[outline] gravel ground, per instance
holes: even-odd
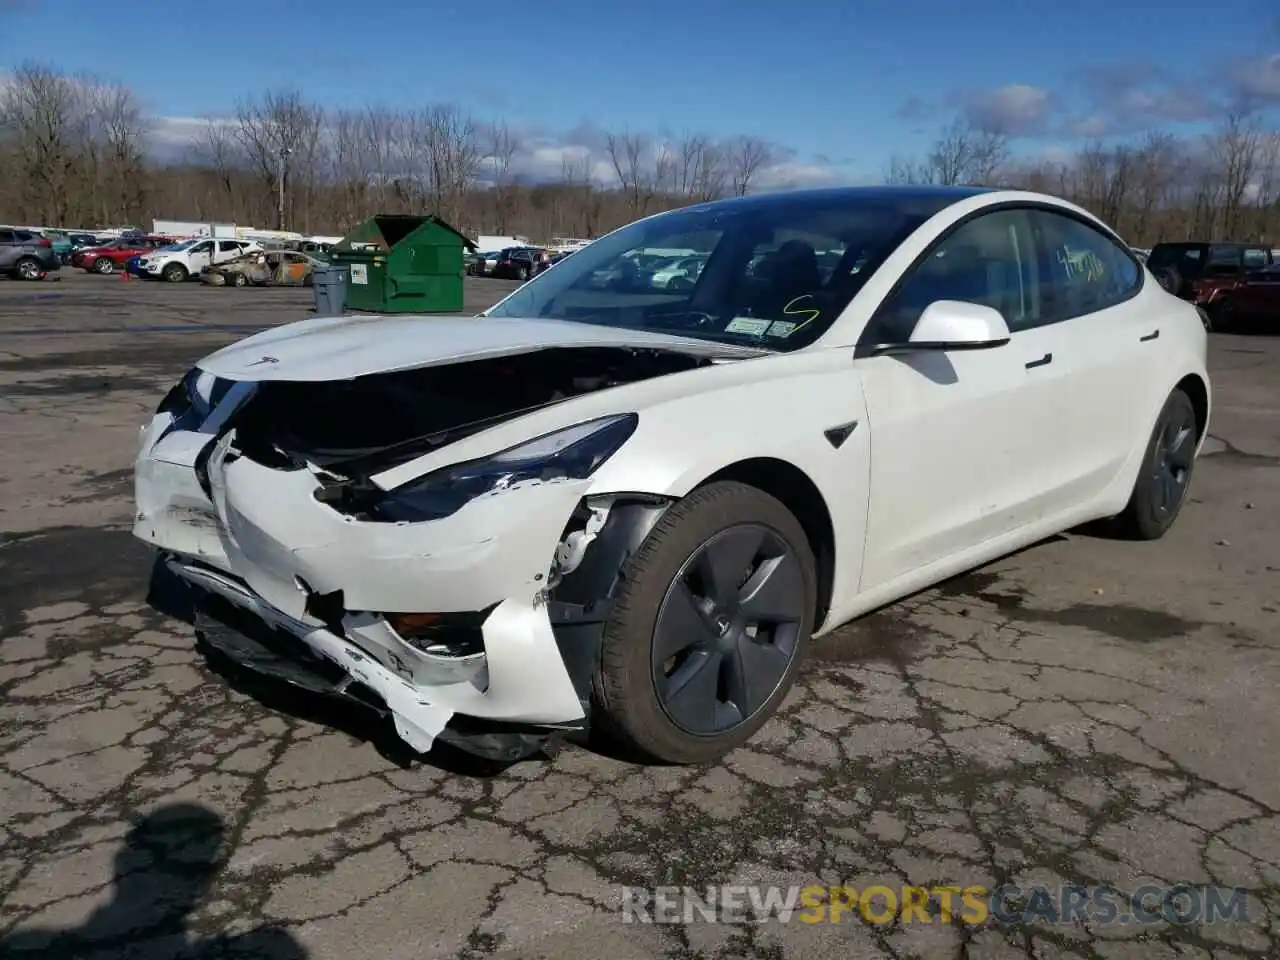
[[[26,949],[46,958],[172,958],[182,947],[201,957],[426,960],[430,958],[1001,957],[1212,958],[1280,956],[1280,652],[1280,339],[1214,336],[1210,351],[1217,408],[1184,516],[1163,542],[1133,545],[1074,533],[1037,546],[883,610],[817,644],[782,715],[720,765],[692,769],[644,768],[577,745],[492,775],[453,755],[407,758],[380,725],[275,688],[226,682],[195,649],[191,627],[146,605],[147,551],[128,534],[136,430],[169,385],[201,354],[253,330],[308,315],[310,291],[204,289],[63,272],[57,283],[0,282],[0,900],[0,954]],[[1036,923],[1029,925],[864,922],[648,925],[622,922],[621,886],[735,884],[1110,885],[1124,892],[1178,882],[1246,888],[1244,917],[1213,924]],[[468,303],[481,308],[512,285],[468,279]]]

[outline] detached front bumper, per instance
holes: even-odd
[[[577,729],[585,720],[584,703],[569,674],[549,617],[546,593],[557,547],[586,483],[569,481],[520,486],[474,500],[451,517],[423,523],[364,522],[345,516],[313,498],[319,483],[308,470],[278,471],[238,456],[210,433],[177,431],[165,434],[172,417],[159,413],[144,431],[135,474],[135,535],[163,552],[169,569],[186,582],[250,613],[373,692],[385,704],[402,739],[424,753],[457,715],[506,725]],[[396,614],[460,616],[473,623],[474,641],[452,646],[413,643],[396,632]],[[196,474],[204,461],[211,496],[206,494]]]

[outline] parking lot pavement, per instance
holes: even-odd
[[[251,329],[307,315],[308,292],[202,289],[71,275],[58,284],[0,283],[0,729],[0,953],[25,946],[46,957],[167,957],[188,940],[201,956],[284,958],[587,957],[1002,957],[1211,958],[1280,956],[1280,654],[1276,628],[1280,620],[1280,340],[1214,337],[1215,419],[1184,515],[1165,541],[1138,545],[1073,534],[1023,552],[886,609],[817,644],[784,713],[722,764],[696,769],[644,768],[577,745],[487,776],[446,755],[410,764],[374,724],[279,691],[218,678],[195,649],[191,627],[146,606],[147,552],[128,533],[131,462],[138,424],[193,359]],[[999,886],[1111,885],[1124,892],[1180,882],[1245,888],[1242,917],[1214,924],[999,923],[801,923],[648,925],[622,922],[622,885],[798,884]],[[506,285],[469,279],[469,295],[495,297]]]

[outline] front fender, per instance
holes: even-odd
[[[856,590],[860,577],[867,519],[871,447],[865,402],[857,374],[847,366],[833,370],[815,371],[783,379],[740,383],[703,393],[669,399],[643,411],[636,433],[594,476],[587,496],[641,493],[677,499],[697,488],[708,478],[746,460],[775,459],[794,466],[813,482],[826,504],[834,534],[833,601]],[[841,441],[838,434],[851,424],[855,425]]]

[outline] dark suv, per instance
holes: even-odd
[[[49,273],[60,269],[61,263],[51,241],[45,237],[30,231],[14,228],[0,227],[0,272],[16,279],[37,280],[44,278]]]
[[[1181,298],[1194,302],[1200,300],[1199,289],[1212,281],[1235,277],[1271,266],[1274,260],[1270,248],[1260,244],[1191,242],[1158,243],[1151,251],[1147,261],[1147,267],[1163,288]]]
[[[540,248],[530,247],[508,248],[502,250],[492,272],[494,278],[505,278],[526,281],[550,266],[550,253]]]

